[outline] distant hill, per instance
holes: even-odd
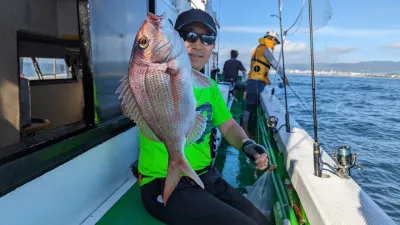
[[[315,70],[322,71],[333,71],[345,72],[368,73],[386,73],[384,74],[400,73],[400,62],[386,61],[363,61],[365,62],[351,63],[315,63]],[[310,70],[310,64],[287,64],[285,69],[294,70]]]

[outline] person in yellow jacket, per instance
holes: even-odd
[[[251,60],[250,70],[248,74],[248,79],[246,89],[247,106],[243,116],[243,122],[242,126],[247,134],[250,135],[248,128],[248,124],[250,120],[252,115],[257,112],[257,106],[259,102],[259,94],[263,91],[265,86],[271,83],[268,76],[271,67],[275,69],[279,75],[283,78],[283,72],[282,67],[278,65],[278,63],[273,54],[274,49],[276,45],[280,44],[279,39],[279,35],[273,30],[271,30],[266,33],[266,35],[259,39],[259,44],[253,52]],[[289,81],[286,79],[286,84]]]

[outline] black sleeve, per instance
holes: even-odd
[[[240,60],[239,63],[239,69],[243,71],[244,69],[245,71],[245,69],[242,63],[241,62]]]

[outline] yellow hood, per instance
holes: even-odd
[[[275,45],[272,40],[262,37],[264,38],[259,38],[259,40],[258,40],[261,46],[262,45],[269,47],[271,50],[274,50]]]

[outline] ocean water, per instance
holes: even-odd
[[[316,82],[318,133],[318,138],[322,148],[330,154],[335,147],[341,145],[350,145],[353,151],[357,152],[357,160],[363,167],[363,172],[352,171],[352,177],[375,202],[390,216],[394,219],[396,223],[400,224],[400,105],[400,79],[351,77],[325,76],[316,76]],[[288,75],[291,87],[287,89],[289,114],[314,138],[313,120],[312,113],[312,102],[311,75]],[[283,89],[276,88],[278,96],[283,100]]]

